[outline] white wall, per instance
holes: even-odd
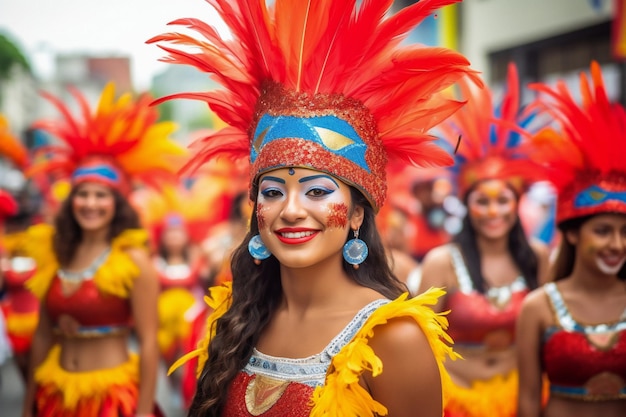
[[[592,0],[464,0],[462,4],[459,50],[469,58],[474,68],[483,72],[488,80],[488,53],[566,33],[609,20],[612,16],[613,0],[604,0],[599,10],[592,6]]]

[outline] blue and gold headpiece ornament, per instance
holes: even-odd
[[[212,4],[230,30],[230,35],[226,40],[212,27],[196,19],[179,19],[170,24],[186,26],[200,34],[200,39],[178,33],[166,33],[147,41],[157,44],[169,54],[163,61],[191,65],[209,74],[223,86],[224,90],[196,93],[182,93],[162,98],[158,102],[175,98],[203,100],[229,126],[191,145],[197,152],[185,169],[188,173],[215,156],[224,155],[233,158],[248,157],[251,165],[250,184],[255,185],[260,173],[284,167],[305,167],[329,173],[360,190],[368,199],[376,212],[383,204],[386,193],[386,168],[388,161],[397,160],[418,166],[439,166],[452,164],[450,155],[435,144],[429,130],[458,109],[463,103],[442,98],[438,94],[467,74],[479,83],[466,58],[452,50],[413,45],[399,46],[410,31],[425,18],[440,8],[460,0],[423,0],[407,7],[394,15],[390,14],[391,1],[317,0],[302,2],[278,0],[269,9],[263,0],[212,0]]]

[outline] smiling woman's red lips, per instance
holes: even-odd
[[[308,229],[296,229],[292,228],[286,229],[281,229],[275,232],[278,239],[282,242],[288,244],[301,244],[309,241],[315,237],[320,231]]]

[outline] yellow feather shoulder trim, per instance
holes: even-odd
[[[24,249],[28,239],[28,235],[26,231],[19,231],[21,232],[11,233],[7,234],[0,237],[0,247],[2,247],[6,253],[12,255],[16,252],[24,251]]]
[[[146,230],[136,229],[130,229],[123,232],[112,241],[110,253],[103,265],[97,270],[94,276],[94,282],[101,291],[123,298],[128,297],[132,284],[133,279],[137,277],[140,271],[126,251],[130,248],[146,248],[148,237]],[[26,284],[28,289],[41,299],[45,296],[51,283],[59,268],[59,264],[53,249],[52,241],[55,231],[51,225],[45,224],[39,224],[30,227],[26,232],[28,238],[24,248],[26,253],[35,260],[37,267],[36,273]]]
[[[37,266],[35,274],[27,281],[26,286],[31,292],[40,299],[44,297],[59,267],[57,259],[54,253],[52,241],[55,231],[51,225],[47,224],[38,224],[30,227],[25,232],[28,238],[24,245],[24,251],[29,257],[33,258]]]
[[[316,388],[313,395],[313,407],[310,417],[326,417],[337,416],[348,417],[387,415],[386,407],[372,398],[370,394],[359,383],[360,375],[367,370],[375,377],[383,371],[383,364],[368,343],[369,339],[373,336],[375,327],[387,323],[391,318],[410,317],[416,321],[426,336],[437,361],[444,387],[449,384],[449,376],[443,365],[446,358],[456,359],[461,357],[452,350],[452,340],[446,332],[448,322],[444,313],[435,313],[430,306],[435,305],[439,297],[446,293],[442,289],[432,288],[422,294],[409,299],[407,293],[380,307],[370,316],[364,325],[354,337],[332,360],[324,385]]]
[[[197,376],[199,377],[208,358],[208,347],[211,340],[215,335],[216,331],[216,321],[220,318],[227,312],[231,305],[232,301],[232,282],[228,281],[220,285],[209,288],[209,295],[204,297],[204,301],[208,305],[210,313],[205,326],[205,334],[198,344],[196,349],[186,354],[175,362],[168,370],[168,376],[178,368],[188,361],[194,358],[198,357]]]
[[[99,290],[123,298],[127,298],[132,288],[133,280],[140,274],[140,270],[126,251],[128,249],[135,248],[139,248],[143,249],[147,247],[148,238],[148,234],[145,230],[139,229],[129,229],[124,231],[114,239],[111,244],[111,250],[105,262],[96,272],[94,276],[94,280]]]

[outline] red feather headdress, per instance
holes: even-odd
[[[550,179],[557,189],[558,194],[557,219],[558,223],[575,218],[605,212],[615,212],[626,213],[626,153],[624,149],[626,142],[626,111],[620,104],[610,102],[606,93],[599,64],[595,61],[590,64],[590,77],[584,73],[580,73],[580,89],[583,103],[579,104],[573,99],[564,82],[560,81],[554,89],[544,84],[534,84],[529,86],[543,94],[535,105],[551,116],[561,126],[559,131],[549,127],[538,133],[533,139],[538,148],[537,157],[550,167]]]
[[[24,145],[11,133],[7,119],[0,113],[0,157],[5,157],[14,164],[16,168],[25,169],[28,162],[28,152]],[[18,204],[10,193],[0,188],[0,225],[3,219],[16,214],[18,210]]]
[[[24,169],[28,163],[28,152],[25,146],[11,133],[8,121],[4,116],[0,114],[0,156],[5,157],[11,161],[17,168]]]
[[[386,185],[385,168],[388,160],[399,159],[407,163],[423,166],[447,165],[453,161],[448,153],[433,144],[428,131],[462,106],[462,102],[443,99],[437,94],[468,73],[479,83],[466,58],[450,49],[431,47],[401,46],[409,31],[437,9],[461,0],[422,0],[385,19],[393,0],[363,0],[358,7],[356,0],[311,0],[307,1],[277,0],[272,8],[267,7],[264,0],[207,0],[217,11],[232,33],[232,38],[222,37],[212,26],[193,18],[175,20],[170,24],[185,26],[201,36],[194,37],[179,33],[167,33],[150,39],[169,54],[163,61],[193,66],[212,75],[225,89],[217,91],[175,94],[161,99],[184,98],[204,101],[229,126],[195,143],[196,156],[185,167],[190,171],[216,156],[224,155],[233,158],[250,158],[252,185],[262,172],[287,166],[309,167],[332,174],[361,190],[376,210],[384,203]]]
[[[533,182],[544,178],[541,166],[532,160],[528,144],[531,133],[527,129],[535,117],[536,113],[525,111],[520,107],[520,94],[518,73],[514,63],[509,63],[506,90],[500,103],[494,103],[493,94],[488,88],[476,89],[467,82],[460,82],[462,96],[468,98],[468,103],[440,126],[447,141],[454,147],[458,146],[455,156],[456,162],[452,169],[456,173],[459,195],[463,196],[479,181],[494,179],[504,180],[520,194]]]
[[[130,191],[132,181],[137,180],[156,186],[163,180],[174,180],[180,159],[186,151],[168,136],[176,129],[172,122],[157,122],[158,112],[151,104],[153,99],[147,95],[141,95],[134,102],[130,93],[124,94],[116,100],[114,83],[109,83],[103,90],[97,109],[92,110],[86,98],[78,91],[71,88],[70,92],[80,107],[79,116],[74,116],[62,101],[50,94],[45,92],[41,94],[54,105],[64,118],[60,120],[42,120],[35,123],[33,127],[43,129],[63,141],[67,145],[53,145],[42,147],[37,152],[46,155],[30,170],[30,174],[45,173],[59,173],[63,176],[71,176],[73,185],[87,180],[100,182],[126,193]]]

